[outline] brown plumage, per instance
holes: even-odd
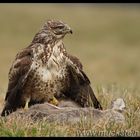
[[[35,36],[32,41],[30,45],[17,54],[15,59],[10,69],[9,74],[9,80],[7,92],[5,98],[5,105],[1,115],[3,116],[8,114],[14,111],[18,108],[24,107],[28,99],[29,101],[29,106],[38,103],[50,102],[54,96],[58,101],[66,98],[72,99],[76,103],[83,107],[94,106],[95,108],[102,109],[101,105],[96,98],[92,89],[90,86],[90,82],[83,70],[83,66],[77,57],[70,55],[67,53],[62,40],[67,33],[72,33],[71,28],[66,24],[60,21],[49,20],[43,27]]]

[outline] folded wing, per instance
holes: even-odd
[[[23,104],[21,104],[22,87],[23,87],[25,83],[30,69],[31,63],[31,58],[32,52],[30,48],[22,50],[20,53],[17,54],[16,58],[13,63],[10,69],[9,74],[9,80],[8,87],[5,98],[5,105],[3,110],[1,114],[3,116],[8,114],[14,111]]]
[[[78,71],[74,69],[76,68],[71,65],[67,65],[68,72],[69,82],[67,90],[64,94],[68,97],[69,97],[83,107],[94,107],[98,109],[102,109],[102,107],[98,100],[97,99],[90,85],[90,81],[88,77],[86,75],[83,70],[82,65],[78,59],[74,56],[69,56],[70,59],[77,68],[79,72],[76,72]]]

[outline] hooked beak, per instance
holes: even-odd
[[[67,33],[71,33],[72,35],[73,32],[71,28],[67,25],[65,25],[66,27]]]
[[[68,31],[72,34],[73,34],[73,31],[72,30]]]

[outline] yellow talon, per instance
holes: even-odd
[[[29,97],[26,101],[25,105],[24,110],[28,110],[29,106],[30,99]]]
[[[49,103],[53,104],[53,105],[57,106],[59,102],[58,101],[54,96],[51,101]]]

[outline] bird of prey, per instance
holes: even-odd
[[[90,85],[90,82],[83,70],[83,67],[81,63],[78,58],[67,53],[65,46],[63,42],[65,35],[72,32],[71,28],[65,23],[61,21],[57,20],[48,20],[35,36],[29,46],[23,49],[17,54],[15,59],[13,62],[9,72],[9,80],[7,92],[5,98],[5,104],[1,116],[7,115],[15,111],[19,108],[29,107],[34,104],[48,102],[57,105],[61,99],[70,99],[82,107],[88,107],[93,106],[98,109],[102,109],[101,105],[95,96],[93,91]]]

